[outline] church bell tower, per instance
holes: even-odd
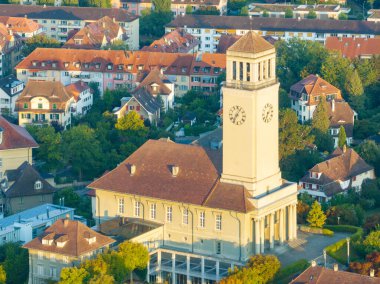
[[[281,186],[282,182],[279,166],[278,139],[278,100],[279,84],[276,78],[276,54],[274,46],[255,33],[251,31],[246,34],[227,50],[227,67],[226,82],[223,88],[223,168],[221,182],[245,185],[254,198],[255,197]]]

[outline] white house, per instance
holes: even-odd
[[[11,114],[11,115],[15,114],[15,102],[22,92],[24,88],[24,83],[16,78],[13,74],[8,76],[0,79],[0,113],[3,114]]]
[[[80,80],[67,86],[65,86],[65,88],[69,94],[70,95],[74,98],[74,100],[71,106],[71,110],[73,115],[83,115],[87,113],[91,108],[93,104],[93,93],[91,89],[88,85],[88,84]]]

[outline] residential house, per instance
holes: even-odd
[[[220,11],[220,15],[227,14],[227,0],[210,0],[206,1],[202,0],[171,0],[171,10],[174,16],[182,16],[186,14],[186,8],[190,6],[191,12],[204,9],[208,10],[212,9]],[[148,10],[154,10],[154,3],[150,0],[114,0],[114,3],[118,1],[120,5],[116,4],[117,7],[125,9],[134,15],[142,15],[141,11]]]
[[[121,107],[114,109],[114,113],[118,119],[124,116],[131,111],[138,113],[143,120],[149,120],[150,123],[156,125],[159,120],[162,106],[161,102],[158,98],[151,95],[146,88],[138,88],[133,92],[131,97],[123,97],[121,100]]]
[[[287,241],[297,238],[296,214],[297,192],[297,185],[282,179],[278,159],[278,84],[275,73],[276,49],[255,33],[249,32],[233,45],[227,52],[226,82],[223,88],[224,123],[223,128],[223,147],[219,161],[220,165],[216,166],[202,146],[178,144],[166,139],[150,140],[145,143],[114,169],[87,186],[95,191],[92,200],[93,215],[100,225],[116,217],[135,219],[144,224],[148,220],[162,225],[162,230],[153,232],[146,240],[139,240],[149,249],[150,259],[147,271],[147,282],[162,283],[169,280],[173,283],[210,283],[217,282],[228,274],[228,269],[234,266],[242,267],[253,254],[262,254]],[[237,61],[251,70],[263,65],[267,67],[258,74],[250,75],[238,73],[239,68],[233,68]],[[134,232],[135,227],[131,226],[129,231]],[[263,110],[269,115],[263,117]]]
[[[368,14],[367,21],[376,22],[380,22],[380,9],[370,9],[368,12]]]
[[[115,22],[125,29],[128,38],[127,42],[130,49],[135,50],[139,49],[139,20],[138,16],[133,15],[124,9],[107,8],[87,7],[63,6],[59,7],[45,6],[38,6],[7,4],[0,4],[0,16],[21,17],[25,17],[33,20],[42,25],[44,33],[49,37],[54,38],[63,43],[67,41],[69,33],[74,30],[79,30],[85,27],[86,24],[97,21],[106,16],[112,19],[115,19]]]
[[[318,164],[311,168],[305,176],[300,179],[299,184],[301,188],[300,193],[307,193],[321,202],[327,201],[337,194],[346,192],[351,189],[359,191],[361,188],[363,182],[367,179],[375,179],[374,168],[366,163],[355,151],[355,149],[343,147],[343,149],[337,148],[327,160]]]
[[[136,90],[140,88],[144,88],[152,97],[157,98],[162,101],[162,109],[165,113],[168,109],[172,109],[174,105],[175,93],[174,84],[163,74],[163,70],[154,69],[147,74],[138,85]]]
[[[0,16],[0,23],[4,24],[12,33],[19,35],[21,38],[26,39],[42,33],[43,31],[42,25],[41,25],[30,19],[23,17]]]
[[[88,86],[88,84],[82,81],[78,81],[69,85],[65,86],[65,88],[69,95],[75,99],[71,105],[71,111],[74,116],[79,115],[85,115],[91,108],[93,104],[93,93],[92,89]]]
[[[187,91],[193,86],[210,91],[216,89],[217,83],[216,78],[225,71],[225,54],[204,54],[200,55],[196,54],[164,53],[156,52],[109,50],[82,50],[37,48],[16,67],[17,76],[19,80],[26,82],[29,80],[42,80],[57,81],[61,82],[65,85],[81,80],[88,83],[93,82],[98,85],[101,94],[107,89],[111,90],[122,87],[126,87],[133,91],[136,88],[141,77],[155,69],[162,69],[167,78],[175,84],[175,94],[180,96]],[[196,75],[194,79],[190,80],[191,75]]]
[[[115,41],[120,41],[124,43],[127,43],[128,36],[127,35],[125,29],[108,16],[106,16],[93,23],[90,23],[70,37],[67,41],[63,46],[63,48],[82,49],[106,49],[110,47]]]
[[[66,267],[70,267],[88,259],[95,257],[97,254],[102,252],[115,242],[113,239],[98,233],[89,228],[85,225],[78,221],[67,219],[58,219],[39,236],[34,239],[23,246],[29,251],[29,283],[43,283],[47,281],[59,281],[61,270]]]
[[[285,18],[286,11],[290,10],[293,14],[293,18],[298,19],[306,19],[310,11],[314,11],[317,19],[324,20],[333,19],[338,20],[340,15],[349,13],[351,9],[350,8],[342,7],[338,4],[332,5],[328,5],[322,4],[314,5],[300,4],[302,5],[282,4],[269,4],[257,3],[253,3],[249,5],[249,15],[255,17],[263,17],[264,12],[266,12],[269,18]]]
[[[323,98],[327,101],[336,100],[336,101],[343,100],[340,90],[323,79],[319,76],[311,74],[302,80],[298,82],[291,86],[289,96],[291,100],[291,107],[297,114],[298,118],[301,123],[304,123],[312,119],[315,110],[321,99]]]
[[[8,29],[6,25],[0,23],[0,77],[2,77],[10,74],[13,72],[14,68],[21,59],[22,58],[21,54],[22,38],[18,35],[13,33],[12,29]]]
[[[16,101],[16,111],[18,112],[19,120],[19,125],[24,126],[31,124],[37,125],[48,124],[56,124],[66,129],[71,123],[71,106],[74,102],[74,98],[62,84],[61,82],[55,81],[34,81],[30,80],[27,83],[22,93]]]
[[[27,131],[27,130],[17,125],[11,123],[7,121],[4,117],[0,116],[0,178],[2,179],[5,172],[10,170],[14,170],[20,167],[25,161],[32,164],[32,149],[37,148],[38,145],[31,135]]]
[[[24,83],[16,78],[17,77],[13,75],[9,75],[3,78],[0,78],[0,113],[3,114],[13,115],[17,113],[14,112],[15,108],[15,103],[17,99],[21,93],[24,88]]]
[[[2,192],[0,204],[2,211],[6,214],[13,214],[46,203],[53,203],[53,195],[56,189],[48,183],[37,171],[32,165],[27,162],[25,162],[16,169],[5,171],[3,178],[1,181],[1,192]]]
[[[327,37],[332,36],[341,37],[370,38],[374,38],[380,34],[380,27],[373,22],[352,20],[348,21],[340,20],[298,19],[278,18],[253,18],[237,16],[222,16],[200,15],[186,15],[175,19],[166,25],[166,33],[178,28],[183,29],[200,40],[202,44],[199,48],[199,52],[216,52],[219,40],[222,34],[243,35],[249,31],[253,31],[263,36],[271,36],[276,39],[288,40],[292,38],[297,38],[319,42],[324,44]]]
[[[152,42],[150,46],[146,46],[141,49],[142,51],[159,52],[182,53],[196,53],[198,50],[198,46],[200,42],[197,38],[186,32],[180,29],[175,29],[174,31],[167,33],[159,39]]]
[[[346,136],[346,144],[351,145],[353,141],[353,132],[355,119],[357,115],[356,113],[350,106],[347,102],[343,101],[338,101],[332,100],[327,103],[329,120],[330,121],[329,132],[333,138],[334,142],[334,148],[338,147],[338,142],[339,138],[340,127],[343,126],[345,130]]]
[[[0,245],[9,242],[20,243],[25,244],[41,234],[45,229],[53,224],[56,220],[65,218],[68,215],[70,219],[74,219],[74,210],[76,209],[55,205],[48,203],[46,203],[17,213],[0,219],[0,226],[3,230],[0,230]]]
[[[334,264],[333,269],[331,269],[321,266],[316,265],[315,261],[312,261],[311,266],[304,271],[289,283],[292,284],[302,284],[323,283],[336,284],[349,283],[372,284],[380,284],[380,278],[374,276],[374,269],[371,268],[369,275],[364,275],[356,273],[346,271],[338,269],[338,264]]]
[[[325,46],[329,51],[336,51],[342,54],[342,56],[351,59],[357,58],[362,59],[369,59],[375,56],[380,56],[380,38],[347,38],[329,37],[326,39]]]

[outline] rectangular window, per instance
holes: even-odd
[[[239,62],[239,78],[241,82],[243,79],[243,62]]]
[[[140,111],[140,106],[138,106],[140,105],[136,106],[136,111]]]
[[[260,82],[261,78],[261,63],[258,63],[258,79]]]
[[[43,104],[41,103],[38,104],[38,109],[42,109],[43,108]]]
[[[183,211],[183,221],[182,219],[183,224],[188,225],[188,217],[189,211],[186,207]]]
[[[52,106],[53,109],[57,109],[57,104],[54,103]]]
[[[154,203],[155,204],[151,204],[150,207],[150,218],[154,220],[155,218],[156,220],[156,204]]]
[[[28,103],[24,103],[23,107],[24,109],[28,109]]]
[[[140,203],[139,201],[135,201],[134,208],[134,213],[135,217],[139,217],[140,215]]]
[[[119,198],[118,207],[118,213],[120,214],[124,214],[124,200],[123,198]]]
[[[219,241],[217,241],[216,244],[216,254],[221,254],[222,248],[221,242]]]
[[[216,221],[215,226],[216,230],[220,231],[222,228],[222,218],[221,214],[217,214],[216,217]]]
[[[57,269],[54,267],[50,267],[50,277],[52,277],[56,278],[57,276]]]
[[[233,80],[236,80],[236,63],[237,62],[233,61]]]
[[[38,259],[41,260],[43,259],[43,252],[42,251],[38,251]]]
[[[205,228],[205,212],[201,211],[203,212],[200,212],[199,219],[199,225],[201,228]]]
[[[39,264],[38,265],[38,275],[39,275],[43,276],[44,274],[43,266]]]
[[[166,212],[166,218],[167,222],[171,223],[172,221],[172,207],[170,206],[165,209],[167,209]]]
[[[247,77],[247,81],[250,81],[250,63],[246,63],[246,67]]]

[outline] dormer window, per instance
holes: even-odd
[[[108,64],[107,67],[108,70],[112,70],[113,66],[112,64]]]
[[[123,65],[121,64],[118,65],[118,70],[122,70],[123,69]]]
[[[40,182],[39,180],[35,182],[34,186],[35,190],[39,190],[42,189],[42,185],[43,187],[41,180]]]
[[[52,63],[52,67],[55,68],[57,67],[57,63],[53,62],[55,63]]]
[[[37,62],[35,61],[33,61],[32,64],[32,66],[37,66]]]
[[[134,65],[128,65],[127,68],[128,70],[132,70],[132,66]]]
[[[68,64],[70,63],[66,62],[64,63],[64,67],[68,67],[70,65]]]
[[[84,63],[84,68],[89,68],[89,64],[88,63]]]
[[[48,246],[52,245],[53,241],[53,239],[42,239],[42,244],[45,245],[50,245]]]
[[[75,63],[75,67],[78,68],[80,68],[80,63]]]
[[[96,236],[87,231],[85,233],[84,231],[84,236],[85,240],[89,243],[87,244],[92,244],[96,242]]]
[[[139,65],[138,68],[138,70],[143,70],[143,65]]]
[[[95,66],[96,69],[99,69],[100,67],[100,63],[96,63]]]
[[[43,61],[41,64],[42,67],[45,67],[46,65],[45,61],[44,63]]]

